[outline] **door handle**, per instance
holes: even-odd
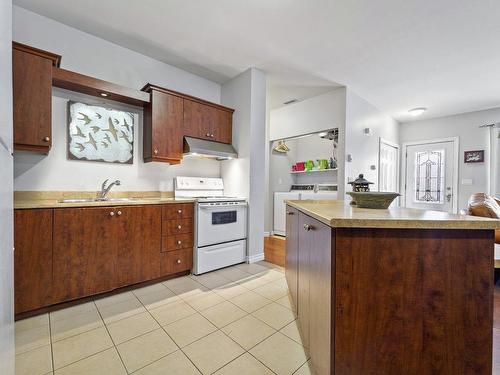
[[[446,195],[447,201],[450,202],[452,197],[452,194],[450,193]]]
[[[303,230],[309,231],[314,229],[314,227],[313,226],[308,224],[304,224],[303,228],[305,229]]]
[[[294,212],[288,211],[285,213],[288,215],[294,215]]]

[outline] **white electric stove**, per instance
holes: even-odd
[[[220,178],[176,177],[174,189],[175,198],[196,198],[195,235],[193,261],[193,274],[200,274],[232,265],[244,262],[246,258],[247,218],[247,203],[245,198],[224,196],[224,181]]]

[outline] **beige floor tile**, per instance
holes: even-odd
[[[208,273],[201,275],[198,276],[194,275],[190,275],[191,278],[197,282],[205,286],[210,289],[212,289],[229,283],[232,282],[232,281],[214,272],[210,272],[212,273]]]
[[[167,280],[161,283],[170,289],[170,287],[176,285],[185,283],[189,281],[193,281],[188,274],[185,276],[178,277],[171,279]]]
[[[307,362],[298,369],[294,374],[295,375],[315,375],[315,373],[311,363],[310,360]]]
[[[107,297],[95,299],[95,303],[98,308],[100,309],[107,306],[115,305],[122,302],[136,299],[135,295],[131,292],[123,292],[118,294],[117,294]]]
[[[217,330],[217,327],[204,317],[198,313],[197,313],[190,316],[165,326],[164,329],[175,342],[181,348],[213,332]]]
[[[263,273],[259,274],[256,274],[250,275],[250,277],[238,282],[239,284],[248,289],[252,290],[270,283],[270,282],[274,281],[272,280],[266,277],[267,276]]]
[[[201,311],[201,314],[207,318],[212,323],[219,328],[223,327],[230,323],[239,319],[248,314],[247,313],[232,303],[227,301],[226,301],[219,304],[209,308]]]
[[[261,265],[267,268],[275,270],[280,272],[283,273],[285,272],[285,268],[276,264],[264,261],[258,261],[260,262],[256,262],[256,264]]]
[[[250,353],[263,363],[274,372],[279,375],[291,374],[306,362],[307,358],[303,347],[281,333],[278,332],[267,339],[250,350]]]
[[[15,356],[15,375],[42,375],[46,374],[52,370],[52,363],[51,346],[47,345]]]
[[[246,350],[248,350],[276,332],[277,331],[251,315],[248,315],[222,328],[222,331],[235,341]]]
[[[180,298],[174,293],[169,289],[162,284],[161,283],[153,285],[133,291],[133,292],[140,301],[144,304],[147,309],[151,309],[173,302],[178,301]]]
[[[288,288],[277,284],[273,282],[257,288],[253,290],[255,292],[269,299],[274,300],[280,299],[288,294]]]
[[[160,328],[159,324],[154,320],[148,312],[144,312],[106,325],[115,345],[117,345],[131,339],[156,329]]]
[[[287,295],[275,301],[277,303],[293,311],[294,311],[294,307],[292,301],[291,296],[292,295],[288,294]]]
[[[187,298],[209,290],[208,288],[202,285],[190,278],[186,276],[182,282],[177,282],[173,283],[172,281],[176,279],[170,280],[164,283],[165,286],[177,295],[182,298]]]
[[[234,282],[235,281],[240,281],[245,279],[252,275],[242,270],[235,267],[230,267],[221,270],[215,271],[216,273],[225,278]]]
[[[234,297],[244,293],[248,291],[249,290],[245,288],[236,282],[232,282],[232,283],[221,286],[217,288],[214,288],[213,291],[222,297],[226,299],[230,299]]]
[[[256,317],[269,325],[274,328],[278,330],[282,328],[289,323],[295,320],[295,316],[292,311],[274,302],[252,313]]]
[[[106,324],[112,323],[131,316],[141,313],[146,312],[146,310],[140,301],[134,296],[133,298],[120,301],[115,304],[107,304],[103,306],[98,306],[99,311]]]
[[[163,326],[174,322],[181,319],[189,316],[197,312],[185,302],[183,300],[171,303],[150,310],[151,315]]]
[[[48,314],[44,314],[36,316],[30,318],[19,320],[15,322],[15,331],[18,332],[35,328],[37,328],[50,325],[49,324],[49,319]]]
[[[110,349],[103,351],[55,371],[55,375],[88,375],[92,374],[119,375],[126,375],[127,372],[115,348],[110,348]]]
[[[300,334],[299,328],[299,324],[298,320],[294,320],[280,330],[281,333],[292,339],[298,343],[302,345],[302,340]]]
[[[97,307],[93,301],[88,302],[76,305],[70,307],[55,311],[50,313],[50,319],[51,323],[56,321],[68,319],[78,315],[91,313],[97,311]]]
[[[51,321],[51,334],[53,342],[61,340],[82,333],[104,326],[104,324],[98,311],[95,309],[88,312],[76,315],[63,319]]]
[[[242,309],[249,313],[257,310],[272,302],[272,301],[252,291],[248,291],[244,293],[230,299],[231,302],[235,304]]]
[[[179,350],[141,369],[134,373],[134,375],[197,375],[201,374],[191,362],[184,354],[182,351]]]
[[[199,294],[191,297],[185,300],[190,306],[199,311],[203,310],[221,303],[225,301],[225,299],[215,293],[210,291],[205,293]]]
[[[283,277],[279,279],[273,281],[274,284],[282,286],[288,289],[288,285],[286,279],[283,274]]]
[[[256,274],[270,270],[268,269],[270,268],[257,264],[258,263],[254,263],[246,264],[248,263],[244,263],[236,266],[234,266],[241,270],[248,273],[252,274]]]
[[[33,328],[19,331],[16,325],[15,332],[15,350],[16,354],[20,354],[40,347],[45,346],[50,344],[50,339],[49,326],[46,325]]]
[[[251,355],[249,353],[245,353],[216,372],[215,371],[214,375],[236,375],[234,374],[243,375],[273,375],[273,372],[267,368],[260,362]]]
[[[179,348],[172,340],[161,328],[118,345],[117,348],[124,363],[129,373],[137,370],[177,350]]]
[[[102,327],[59,341],[52,343],[53,350],[54,368],[58,369],[77,361],[92,355],[109,348],[113,346],[113,344],[106,329]]]
[[[220,331],[217,331],[187,346],[183,350],[184,352],[200,371],[204,374],[211,374],[237,357],[244,353],[244,351],[241,347]]]

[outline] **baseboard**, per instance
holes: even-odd
[[[247,254],[246,258],[246,262],[249,263],[253,263],[264,260],[264,254],[262,251],[262,253],[249,256]]]
[[[264,232],[264,237],[268,237],[272,236],[272,232]]]

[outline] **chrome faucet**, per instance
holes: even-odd
[[[102,184],[101,189],[100,196],[96,199],[104,201],[108,200],[108,198],[107,196],[109,192],[114,185],[118,185],[117,186],[121,185],[121,181],[119,180],[117,180],[111,183],[107,186],[106,186],[109,180],[110,179],[106,179]]]

